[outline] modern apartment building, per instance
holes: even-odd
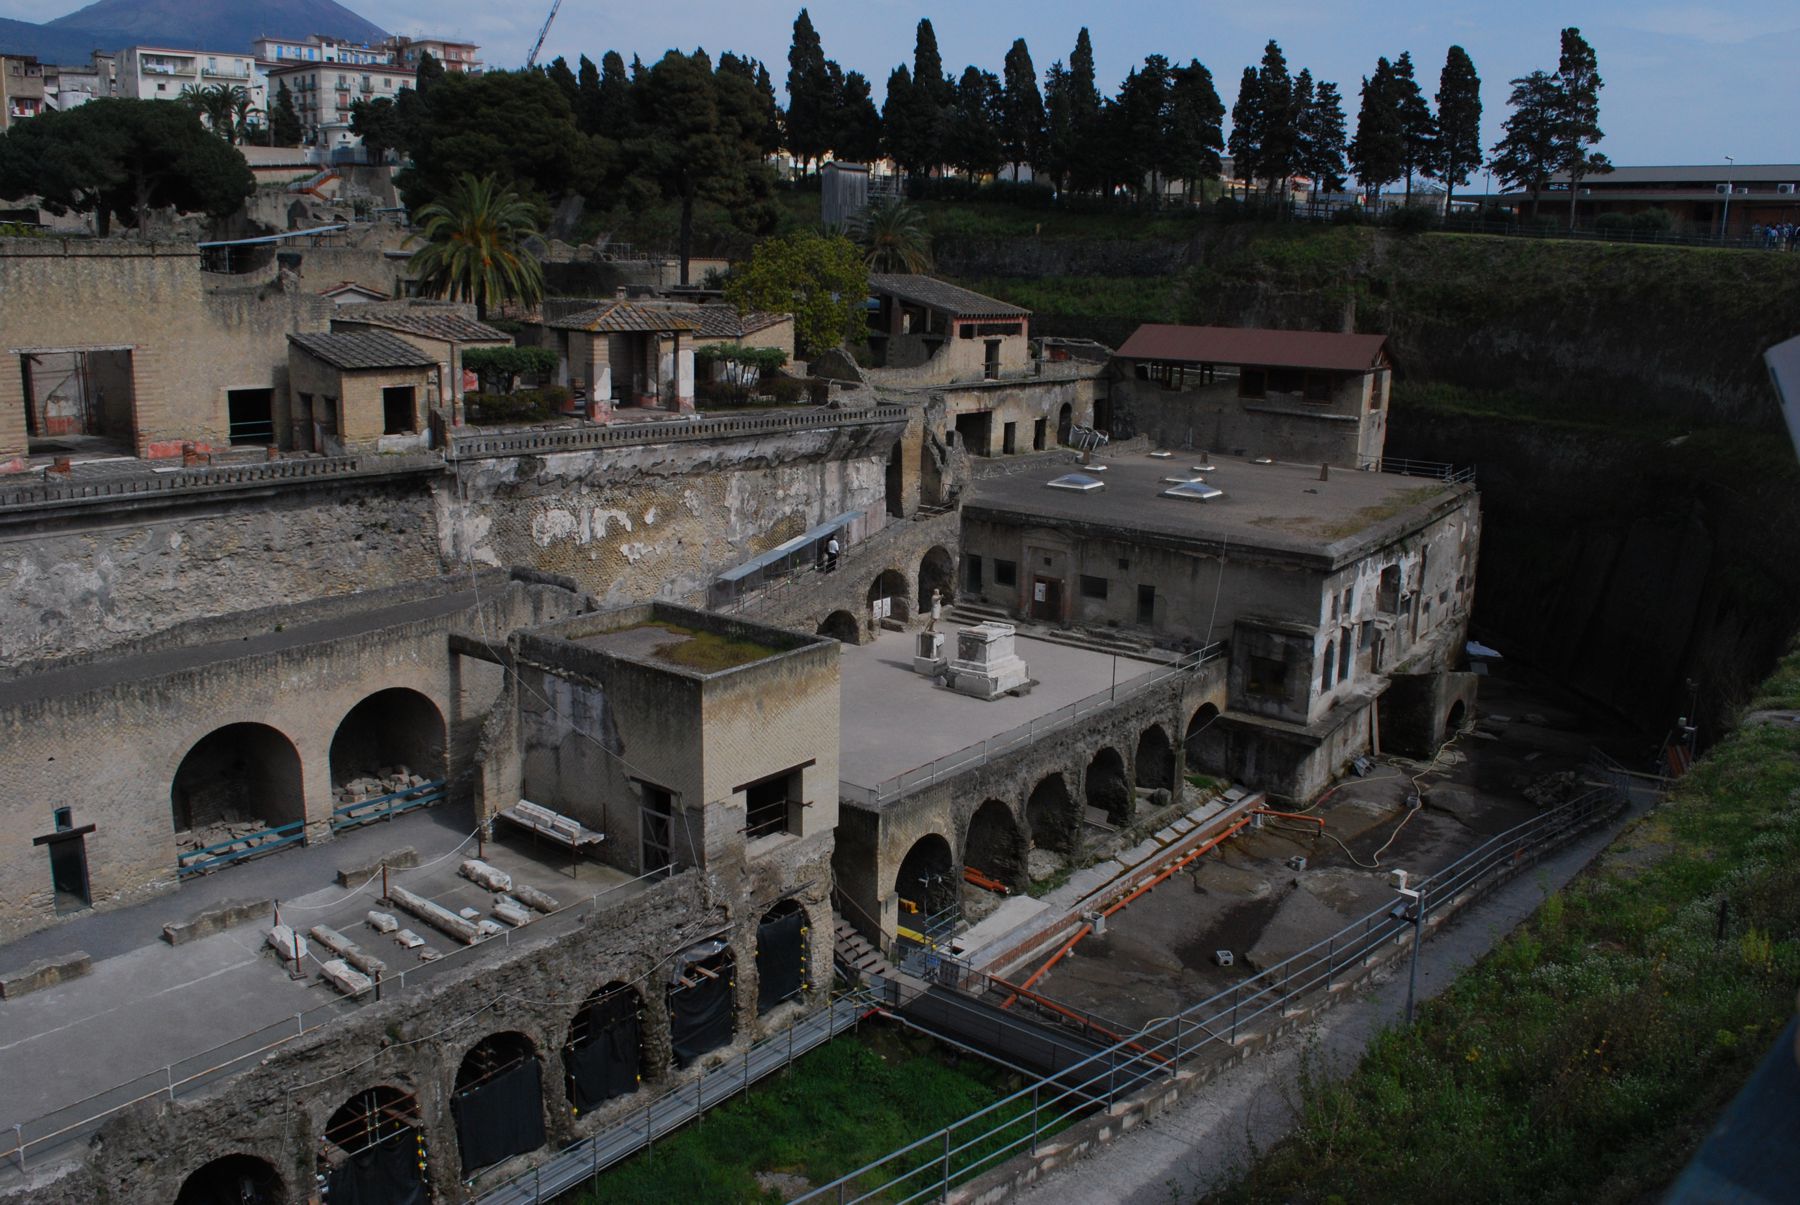
[[[287,86],[309,143],[328,148],[356,146],[361,140],[350,131],[351,107],[355,100],[391,99],[414,85],[416,74],[413,70],[390,65],[359,66],[340,62],[297,63],[268,70],[268,87],[278,90],[283,83]]]
[[[166,48],[139,45],[125,48],[116,55],[116,69],[109,95],[134,99],[177,100],[186,89],[221,85],[244,88],[249,94],[254,111],[266,111],[266,80],[251,53]]]

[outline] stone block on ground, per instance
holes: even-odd
[[[409,929],[401,929],[395,935],[397,941],[406,949],[416,949],[425,945],[424,939]]]
[[[86,975],[91,969],[91,957],[83,951],[74,951],[68,954],[34,962],[19,970],[0,975],[0,999],[11,999]]]
[[[515,900],[504,899],[496,902],[493,910],[495,916],[513,927],[521,927],[531,922],[533,915],[530,910]]]
[[[512,895],[520,902],[543,914],[549,914],[558,910],[560,905],[557,899],[538,889],[524,884],[516,884],[512,890]]]
[[[378,976],[386,971],[386,966],[380,959],[370,954],[341,933],[327,926],[317,925],[310,930],[312,938],[367,976]]]
[[[308,944],[306,938],[297,934],[293,928],[285,924],[271,926],[266,935],[266,942],[285,961],[303,960],[308,955]]]
[[[185,921],[173,922],[163,926],[162,938],[171,945],[178,945],[217,933],[270,913],[273,908],[273,900],[257,899],[225,902],[200,912]]]
[[[370,978],[352,967],[344,959],[332,959],[323,963],[321,968],[324,978],[345,996],[356,996],[371,990],[374,984]]]
[[[512,889],[512,876],[484,861],[477,859],[466,859],[460,864],[459,873],[464,877],[491,891],[503,893]]]
[[[476,926],[450,910],[400,887],[390,887],[390,894],[393,902],[405,911],[443,933],[467,944],[474,944],[480,936]]]
[[[379,933],[385,934],[392,933],[398,928],[398,922],[392,914],[371,909],[366,916],[367,923]]]
[[[477,923],[477,929],[480,936],[486,938],[500,935],[506,931],[506,927],[491,919],[484,918]]]
[[[383,865],[391,869],[404,869],[419,866],[419,855],[413,846],[403,846],[373,859],[356,865],[338,868],[336,879],[341,886],[359,886],[378,876]]]

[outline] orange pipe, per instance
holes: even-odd
[[[965,866],[963,870],[963,878],[971,884],[992,892],[1005,895],[1011,895],[1011,888],[1003,882],[992,877],[973,867]]]
[[[1312,822],[1318,824],[1321,832],[1326,828],[1325,822],[1322,818],[1307,814],[1276,811],[1264,808],[1256,809],[1256,814],[1301,821]]]
[[[1001,988],[1015,993],[1013,999],[1022,996],[1041,1006],[1077,1022],[1117,1043],[1124,1042],[1130,1048],[1146,1055],[1159,1062],[1168,1062],[1166,1057],[1148,1050],[1139,1043],[1126,1041],[1124,1037],[1056,1002],[1030,990],[1022,985],[1016,986],[989,974],[989,981]]]
[[[1205,853],[1214,848],[1249,824],[1249,816],[1244,816],[1226,829],[1192,849],[1117,902],[1102,911],[1101,917],[1110,917]],[[1054,953],[1048,961],[1021,984],[1021,989],[1029,989],[1093,929],[1091,924],[1085,924]],[[1018,997],[1016,992],[999,1005],[1003,1009],[1009,1007]]]

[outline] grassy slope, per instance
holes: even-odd
[[[1667,802],[1626,830],[1592,871],[1546,902],[1535,918],[1424,1010],[1415,1028],[1382,1035],[1347,1082],[1304,1084],[1300,1126],[1219,1198],[1229,1201],[1440,1200],[1471,1195],[1493,1201],[1631,1201],[1659,1191],[1676,1174],[1792,1012],[1800,962],[1800,894],[1793,890],[1794,867],[1800,863],[1800,735],[1785,727],[1758,725],[1742,729],[1712,750]],[[1795,651],[1766,683],[1757,706],[1800,709],[1800,651]],[[1715,940],[1722,900],[1728,907],[1724,939]]]
[[[609,1171],[580,1200],[582,1205],[621,1202],[778,1202],[783,1195],[760,1188],[755,1178],[758,1171],[800,1175],[813,1184],[828,1182],[1001,1098],[1019,1086],[1016,1078],[976,1059],[955,1057],[928,1040],[891,1030],[864,1028],[862,1038],[843,1036],[796,1061],[793,1070],[710,1112],[697,1124]]]

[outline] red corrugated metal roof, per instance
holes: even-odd
[[[1158,324],[1146,324],[1139,327],[1116,352],[1122,358],[1156,361],[1321,369],[1350,372],[1367,372],[1381,366],[1385,357],[1386,336],[1378,335]]]

